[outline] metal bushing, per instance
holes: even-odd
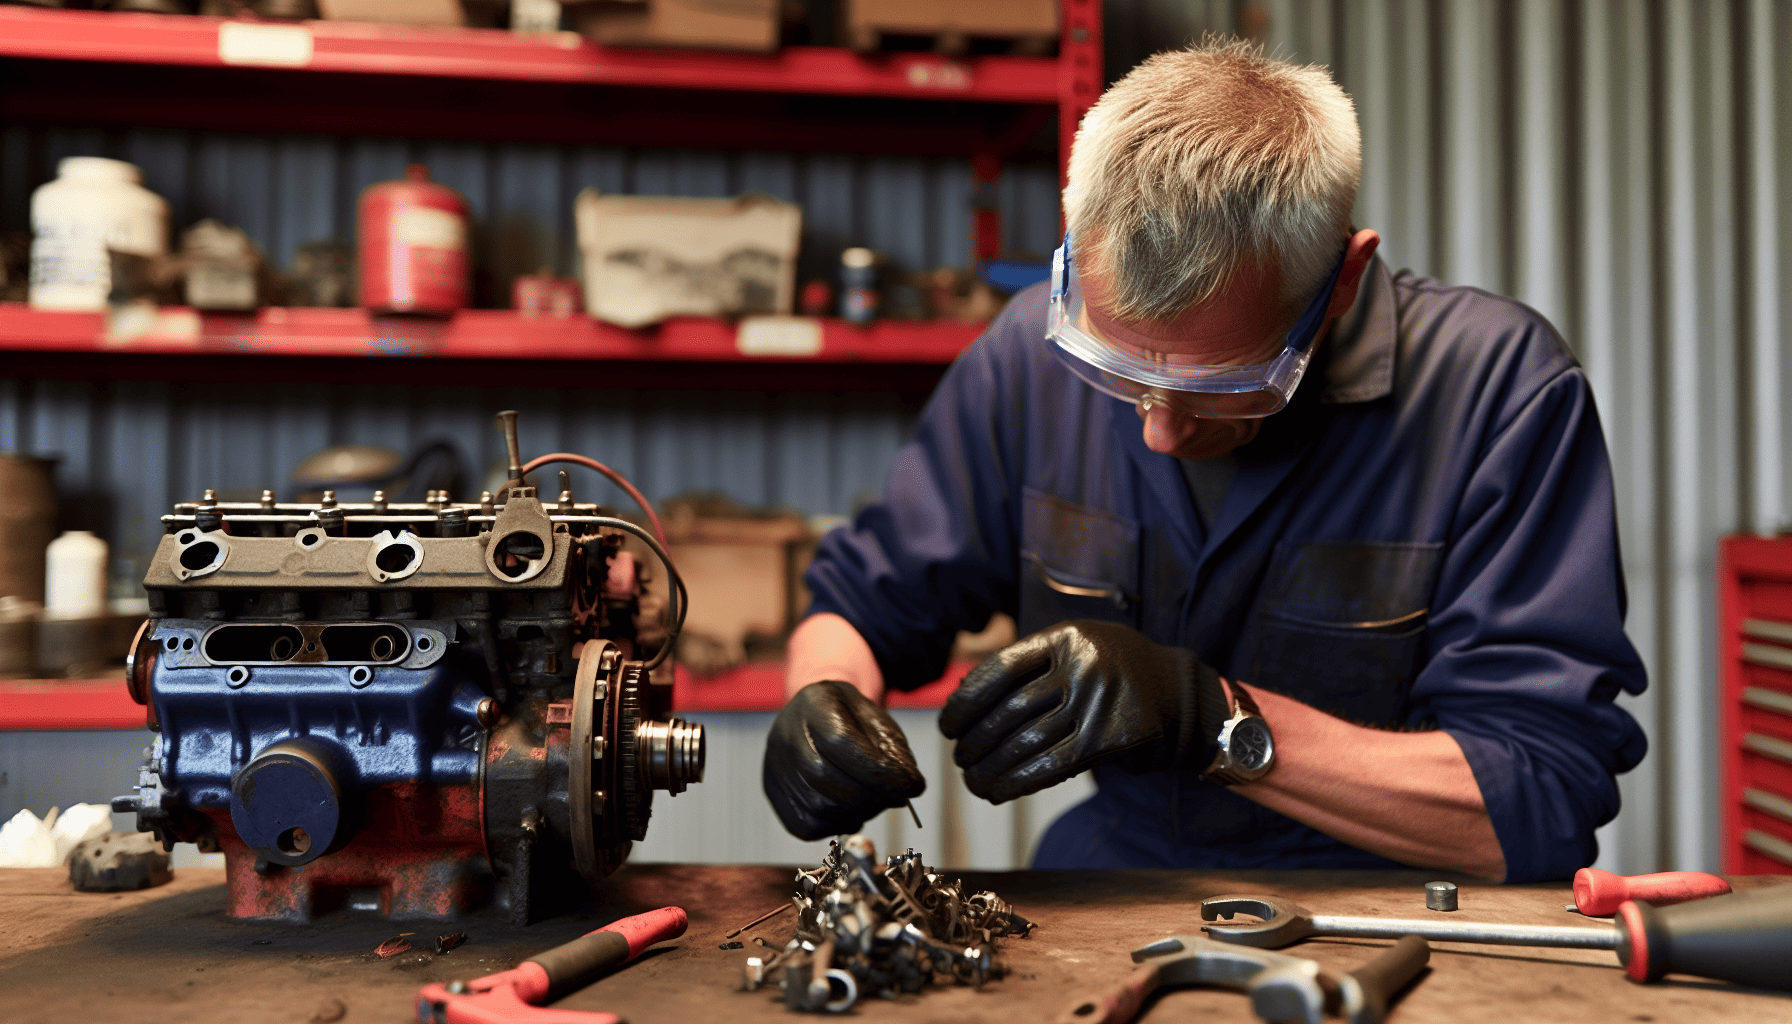
[[[1433,881],[1425,884],[1426,904],[1427,909],[1435,911],[1449,912],[1458,910],[1458,887],[1453,883],[1446,881]]]

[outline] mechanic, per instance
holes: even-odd
[[[1375,257],[1379,235],[1349,222],[1361,166],[1354,105],[1324,70],[1267,59],[1246,43],[1213,42],[1152,57],[1107,91],[1079,127],[1063,199],[1068,230],[1048,283],[1021,292],[945,376],[891,470],[884,498],[825,539],[807,576],[814,604],[790,641],[788,701],[767,738],[765,791],[788,829],[806,839],[847,831],[925,789],[902,732],[878,705],[885,687],[913,688],[941,675],[956,632],[981,628],[995,611],[1014,614],[1022,637],[969,674],[939,714],[970,791],[994,802],[1013,800],[1092,769],[1099,793],[1053,822],[1039,845],[1034,867],[1323,868],[1432,867],[1514,882],[1565,877],[1597,855],[1593,831],[1618,811],[1616,775],[1641,761],[1646,738],[1613,697],[1643,691],[1646,673],[1622,628],[1625,604],[1607,455],[1586,377],[1547,321],[1514,300],[1389,270]]]

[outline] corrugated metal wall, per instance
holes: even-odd
[[[1717,537],[1737,530],[1773,531],[1789,522],[1788,370],[1792,333],[1782,322],[1781,295],[1792,292],[1792,210],[1781,199],[1792,171],[1792,69],[1777,56],[1792,51],[1792,7],[1769,0],[1638,2],[1634,0],[1279,0],[1184,4],[1154,0],[1126,5],[1132,27],[1154,47],[1173,46],[1206,30],[1253,32],[1278,56],[1330,65],[1356,101],[1364,132],[1364,178],[1355,220],[1382,232],[1388,262],[1520,298],[1548,316],[1580,356],[1593,383],[1611,448],[1630,596],[1629,631],[1650,667],[1652,686],[1641,698],[1624,700],[1651,734],[1651,757],[1622,780],[1625,810],[1602,834],[1602,865],[1629,872],[1668,868],[1717,869],[1715,576]]]

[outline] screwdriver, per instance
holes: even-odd
[[[1666,906],[1729,893],[1732,889],[1728,882],[1713,874],[1691,871],[1673,871],[1630,876],[1622,876],[1595,868],[1583,868],[1576,872],[1573,883],[1574,904],[1563,908],[1591,916],[1611,916],[1624,901],[1633,900],[1657,906]]]
[[[1652,983],[1668,973],[1680,973],[1775,989],[1792,989],[1792,886],[1783,885],[1747,893],[1732,893],[1663,909],[1631,900],[1620,905],[1616,916],[1617,952],[1630,980]]]

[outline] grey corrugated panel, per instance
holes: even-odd
[[[1357,0],[1342,4],[1294,0],[1270,6],[1278,17],[1306,23],[1271,28],[1271,37],[1294,41],[1296,59],[1324,59],[1298,42],[1328,21],[1345,46],[1335,57],[1364,122],[1365,160],[1357,223],[1383,229],[1389,261],[1457,282],[1511,293],[1549,315],[1587,367],[1609,439],[1631,607],[1628,628],[1651,671],[1652,689],[1640,699],[1622,698],[1655,741],[1650,760],[1620,781],[1626,809],[1603,833],[1602,865],[1626,872],[1715,866],[1715,548],[1718,535],[1739,529],[1771,530],[1788,522],[1785,488],[1792,466],[1786,414],[1789,332],[1777,310],[1791,283],[1792,216],[1780,199],[1792,161],[1792,73],[1776,57],[1792,39],[1792,18],[1781,4],[1637,6],[1620,0],[1573,5]]]

